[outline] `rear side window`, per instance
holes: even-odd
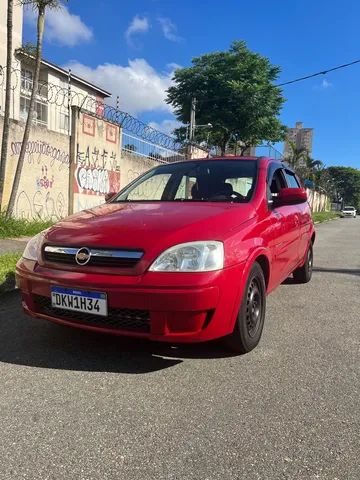
[[[289,188],[300,188],[300,185],[294,173],[291,172],[287,170],[284,171],[284,172],[287,184]]]

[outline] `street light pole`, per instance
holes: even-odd
[[[196,121],[195,117],[196,113],[196,99],[194,96],[191,101],[190,123],[190,129],[189,136],[190,144],[194,139]]]

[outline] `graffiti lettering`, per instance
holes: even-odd
[[[36,141],[28,141],[25,150],[28,155],[28,159],[29,163],[35,163],[33,157],[34,154],[43,155],[51,158],[50,164],[52,167],[56,161],[60,164],[60,168],[64,165],[69,165],[69,154],[66,152],[43,141],[38,140]],[[11,149],[12,155],[19,155],[21,150],[22,142],[11,142]],[[40,157],[37,162],[40,163]]]
[[[21,191],[17,197],[16,206],[16,217],[27,219],[49,219],[55,221],[62,218],[66,215],[64,195],[60,192],[55,199],[52,197],[50,191],[44,194],[40,191],[35,192],[32,201],[32,203],[28,195],[25,191]]]
[[[117,154],[113,151],[109,154],[104,148],[101,150],[95,146],[91,152],[89,145],[86,148],[84,152],[79,149],[79,145],[77,145],[77,164],[86,167],[98,168],[100,165],[102,169],[107,169],[112,171],[119,170],[116,159],[117,159]]]
[[[79,188],[83,190],[89,190],[98,194],[105,194],[110,192],[110,187],[109,174],[107,170],[103,169],[80,167],[77,172],[76,178]]]

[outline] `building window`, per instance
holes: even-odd
[[[27,91],[31,91],[33,86],[33,72],[29,70],[25,69],[22,69],[21,72],[21,88]]]
[[[69,131],[69,115],[68,113],[60,112],[60,130],[63,130],[67,132]]]
[[[36,101],[33,116],[33,120],[38,124],[47,126],[48,116],[48,109],[47,104],[42,102]],[[26,121],[29,109],[30,103],[30,98],[22,96],[20,98],[20,118],[24,121]]]

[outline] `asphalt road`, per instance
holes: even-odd
[[[21,312],[17,292],[0,299],[0,479],[104,480],[108,479],[207,480],[304,479],[358,480],[360,476],[360,354],[360,219],[343,219],[319,226],[316,247],[316,270],[311,284],[300,286],[289,283],[282,286],[269,297],[264,336],[258,348],[246,356],[227,356],[218,344],[176,348],[85,333],[25,317]]]

